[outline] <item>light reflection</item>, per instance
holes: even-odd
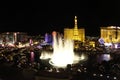
[[[49,64],[50,63],[52,65],[56,67],[60,67],[64,68],[69,64],[73,64],[77,63],[81,60],[86,60],[86,56],[84,55],[80,55],[82,56],[75,55],[74,51],[72,50],[74,50],[74,46],[73,41],[69,40],[65,40],[63,41],[61,36],[60,35],[57,39],[56,34],[54,31],[53,40],[53,51],[52,55],[48,53],[51,53],[49,52],[44,53],[46,52],[44,52],[41,54],[40,59],[49,59],[50,58]]]

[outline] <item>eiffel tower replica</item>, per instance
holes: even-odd
[[[75,21],[73,32],[73,40],[76,41],[80,41],[79,32],[78,31],[77,20],[77,16],[75,16],[74,23]]]

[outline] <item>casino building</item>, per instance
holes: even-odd
[[[21,42],[29,40],[28,39],[27,33],[21,32],[5,32],[1,34],[0,35],[0,44],[6,43],[6,44],[10,43],[14,44],[16,42]]]
[[[75,41],[79,41],[84,42],[85,40],[85,29],[83,28],[78,28],[77,21],[77,16],[75,16],[74,21],[74,28],[64,28],[64,39],[71,39]]]
[[[100,30],[101,34],[100,32],[100,36],[104,41],[106,46],[107,45],[113,45],[114,44],[116,48],[119,46],[120,42],[120,35],[119,37],[120,33],[120,27],[116,26],[109,26],[107,27],[101,27]]]

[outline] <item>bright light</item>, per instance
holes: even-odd
[[[85,55],[80,55],[82,56],[78,55],[75,55],[73,49],[74,51],[74,46],[73,41],[69,40],[65,40],[63,41],[60,35],[57,39],[56,37],[56,33],[54,33],[53,36],[53,53],[48,51],[47,53],[47,51],[43,51],[41,54],[40,59],[50,59],[49,63],[55,67],[59,67],[64,68],[69,64],[75,64],[79,62],[81,60],[87,60],[87,56]]]
[[[109,27],[111,28],[115,28],[120,29],[120,27],[114,26]]]
[[[71,40],[67,40],[63,42],[61,37],[58,38],[58,40],[57,42],[56,36],[53,35],[53,41],[54,39],[53,47],[54,51],[53,49],[53,54],[51,60],[51,61],[53,64],[54,65],[60,67],[66,67],[68,63],[69,64],[72,64],[74,59],[74,54],[73,50],[74,46],[73,48],[73,42]]]
[[[40,59],[50,59],[52,56],[52,54],[48,53],[46,55],[46,52],[43,52],[40,57]]]
[[[83,55],[81,55],[81,60],[85,59],[85,56]]]
[[[8,43],[9,46],[14,47],[15,47],[15,45],[11,43]]]
[[[112,43],[104,43],[105,46],[112,46]]]
[[[118,44],[114,44],[116,49],[117,48],[119,47],[117,47],[118,45]]]
[[[102,56],[102,60],[109,61],[111,58],[110,54],[103,54]]]

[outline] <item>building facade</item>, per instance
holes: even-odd
[[[100,30],[100,37],[103,38],[105,43],[120,43],[120,35],[119,37],[120,33],[120,27],[114,26],[110,26],[106,27],[101,27]]]
[[[28,40],[27,33],[19,32],[7,32],[0,34],[1,38],[1,44],[4,43],[8,44],[9,43],[13,43],[14,44],[16,42],[23,42]]]
[[[72,28],[64,28],[64,39],[71,39],[71,40],[84,42],[85,40],[85,29],[83,28],[78,28],[77,21],[77,16],[75,16],[74,21],[74,28],[70,29]]]

